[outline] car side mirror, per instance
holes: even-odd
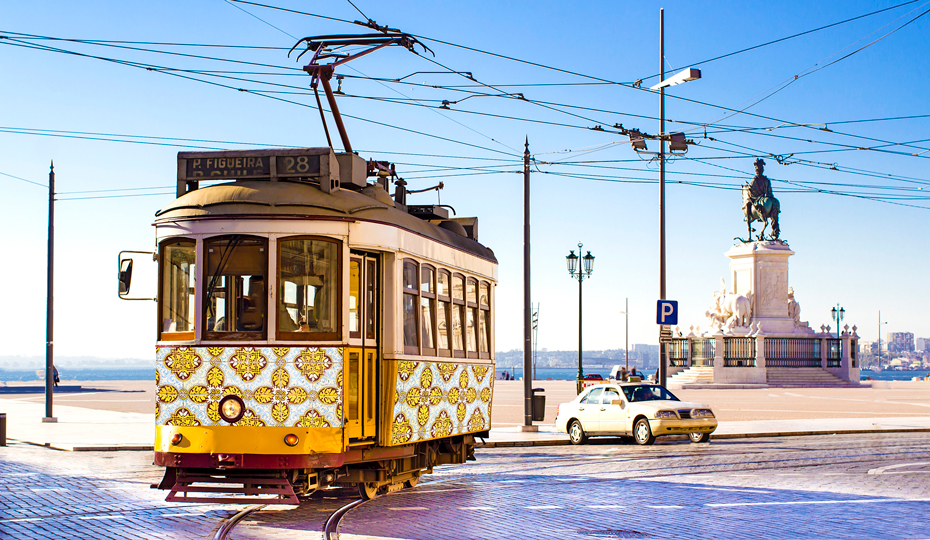
[[[125,259],[121,259],[119,265],[118,279],[119,283],[119,296],[122,297],[128,294],[130,290],[133,265],[133,261],[130,257]]]
[[[625,406],[625,402],[621,399],[614,399],[616,400],[612,400],[611,404],[614,405],[618,405],[622,408],[626,407]]]

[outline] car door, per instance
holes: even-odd
[[[599,430],[599,417],[600,401],[603,390],[602,386],[591,389],[578,403],[574,416],[581,422],[583,430],[588,433],[595,432]]]
[[[614,402],[624,402],[618,389],[614,387],[607,387],[604,391],[599,409],[599,431],[607,433],[620,433],[629,432],[626,427],[627,419],[626,407]]]

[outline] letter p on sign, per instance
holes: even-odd
[[[664,325],[678,325],[678,302],[671,300],[659,300],[657,303],[657,324]]]

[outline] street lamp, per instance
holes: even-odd
[[[836,346],[836,358],[839,359],[841,355],[841,333],[840,324],[844,317],[845,311],[838,303],[835,308],[831,308],[832,318],[836,323],[836,331],[837,335]]]
[[[881,334],[882,324],[888,324],[887,320],[883,323],[881,320],[881,315],[879,310],[878,315],[878,367],[881,372],[882,367],[881,364],[882,357],[881,354]]]
[[[582,350],[582,283],[584,278],[590,278],[593,271],[594,256],[588,251],[585,256],[580,257],[572,250],[568,256],[566,256],[567,268],[572,278],[577,278],[579,285],[579,324],[578,337],[579,341],[578,350],[578,371],[576,387],[579,394],[581,393],[583,383]],[[579,255],[584,244],[578,242]],[[580,266],[578,265],[579,257],[582,262]]]
[[[625,307],[625,311],[622,311],[619,313],[625,315],[625,366],[628,370],[629,367],[628,360],[628,346],[629,348],[628,329],[629,314],[628,305],[628,298],[626,298]]]
[[[675,85],[701,78],[700,70],[692,69],[687,69],[668,79],[665,78],[664,33],[664,9],[660,9],[660,82],[651,88],[660,90],[660,148],[659,155],[660,193],[660,289],[659,300],[666,300],[666,264],[665,255],[666,251],[665,232],[665,147],[667,137],[665,133],[665,87]],[[662,330],[660,325],[660,361],[658,383],[664,386],[666,382],[667,372],[667,346],[661,342]]]

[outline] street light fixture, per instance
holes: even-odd
[[[836,333],[837,337],[835,342],[836,350],[835,358],[839,359],[841,355],[841,333],[840,324],[844,317],[845,311],[838,303],[835,308],[831,308],[832,318],[836,323]]]
[[[583,375],[582,358],[582,283],[585,278],[590,278],[593,271],[593,263],[595,258],[589,250],[586,255],[582,257],[576,256],[573,249],[566,258],[567,268],[572,278],[577,278],[579,285],[579,324],[578,337],[579,341],[578,350],[578,371],[576,387],[579,395],[582,389],[584,377]],[[584,244],[578,242],[579,255]],[[578,264],[579,258],[582,260],[581,265]]]
[[[687,69],[668,79],[665,78],[664,31],[664,9],[660,9],[660,82],[652,88],[660,91],[660,149],[659,154],[660,194],[660,247],[660,283],[659,300],[666,300],[666,263],[665,256],[666,252],[665,231],[665,164],[666,142],[667,136],[665,132],[665,88],[700,78],[700,70],[694,69]],[[659,366],[658,383],[665,386],[667,377],[667,346],[660,341],[660,359]],[[660,340],[662,335],[662,329],[660,325]]]

